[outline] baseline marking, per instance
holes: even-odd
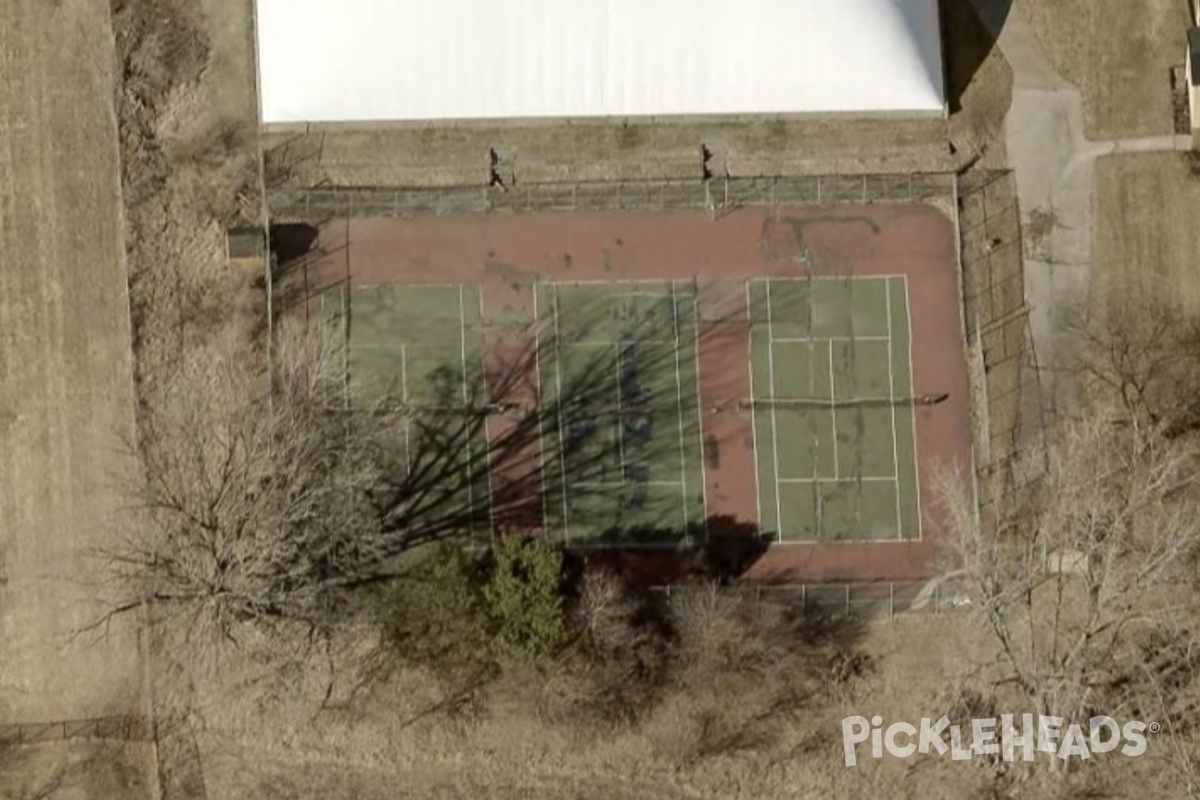
[[[407,347],[404,343],[400,344],[401,366],[401,378],[402,382],[401,391],[402,401],[406,406],[408,403],[408,388]],[[411,422],[406,413],[403,424],[404,430],[406,476],[411,470],[411,445],[410,428]]]
[[[750,395],[753,399],[755,385],[754,378],[754,359],[753,352],[755,340],[754,332],[755,328],[752,322],[752,279],[744,282],[745,296],[745,314],[747,326],[747,357]],[[761,535],[762,513],[762,488],[759,463],[759,445],[757,433],[757,412],[751,415],[751,428],[754,457],[754,466],[756,510],[760,536]],[[781,533],[777,530],[777,540],[782,541]],[[696,377],[699,384],[699,369]]]
[[[705,459],[705,438],[703,415],[703,405],[701,393],[700,362],[700,327],[699,296],[699,289],[695,287],[691,297],[693,330],[692,332],[693,356],[695,367],[695,389],[697,424],[697,436],[699,437],[700,477],[701,488],[703,537],[706,543],[708,538],[707,524],[709,511],[707,493],[707,477]],[[756,491],[757,489],[757,474],[756,476]]]
[[[888,365],[889,389],[893,402],[891,406],[891,434],[893,454],[893,465],[897,478],[895,484],[895,510],[898,540],[903,540],[903,525],[901,511],[901,503],[899,473],[898,440],[896,427],[895,398],[895,385],[893,361],[893,346],[889,341],[887,361]],[[889,278],[885,285],[886,307],[886,312],[889,335],[891,334],[893,318],[891,299],[891,281]]]
[[[578,481],[571,484],[573,486],[588,488],[623,488],[629,485],[626,481]],[[682,485],[677,481],[663,481],[650,481],[640,482],[641,485],[653,487],[676,487]]]
[[[918,533],[917,540],[923,539],[923,516],[921,512],[920,477],[919,455],[918,451],[915,407],[909,410],[912,426],[913,448],[914,483],[913,490],[916,496]],[[907,336],[907,347],[909,367],[909,386],[908,391],[912,391],[912,386],[915,379],[915,374],[913,370],[912,323],[913,316],[909,292],[908,275],[901,276],[904,286],[906,314],[908,324],[906,332]]]
[[[561,351],[562,345],[559,312],[558,293],[556,288],[551,287],[554,314],[556,367],[555,373],[556,387],[556,400],[559,435],[559,458],[562,498],[563,524],[563,541],[569,543],[569,514],[567,498],[567,475],[565,463],[565,432],[563,426],[562,412],[563,406],[561,372],[562,374],[562,362]]]
[[[833,438],[832,445],[834,461],[834,479],[840,478],[840,466],[838,450],[837,422],[836,403],[837,403],[833,362],[834,357],[832,339],[827,344],[830,386],[831,429]]]
[[[538,306],[538,282],[531,285],[533,297],[533,325],[535,342],[534,363],[537,396],[536,405],[538,416],[538,430],[539,458],[541,473],[540,479],[541,491],[542,520],[544,526],[549,517],[547,479],[546,439],[544,422],[543,399],[544,392],[540,367],[541,359],[540,331],[541,327]]]
[[[686,532],[688,521],[686,473],[685,436],[684,431],[681,370],[679,350],[680,346],[678,304],[675,294],[675,281],[671,280],[673,320],[675,335],[675,344],[673,348],[675,367],[675,377],[679,441],[679,456],[681,499],[684,527]]]
[[[772,446],[773,450],[775,490],[775,499],[777,518],[777,537],[782,541],[783,527],[781,495],[779,483],[780,472],[779,467],[777,417],[774,405],[771,410]],[[770,290],[771,284],[769,278],[766,282],[766,302],[768,333],[768,363],[769,385],[772,397],[776,396],[775,377],[773,328],[773,315]]]

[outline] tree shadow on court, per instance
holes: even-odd
[[[699,397],[694,374],[679,371],[696,363],[694,348],[721,326],[721,318],[669,335],[679,312],[675,297],[624,304],[601,294],[553,320],[522,327],[445,325],[422,330],[446,361],[422,361],[419,398],[396,387],[404,362],[365,362],[346,337],[354,315],[291,332],[279,325],[271,393],[218,407],[183,398],[179,415],[158,433],[163,446],[148,454],[130,495],[147,518],[146,530],[104,554],[123,593],[109,617],[154,601],[166,619],[171,608],[196,611],[227,637],[236,623],[298,621],[323,629],[353,614],[361,590],[403,576],[413,551],[439,541],[484,548],[502,534],[540,535],[567,547],[645,545],[698,552],[706,574],[727,580],[760,553],[751,525],[729,521],[702,528],[687,521],[703,518]],[[473,356],[466,351],[467,334],[483,343]],[[694,479],[680,477],[692,460],[697,468]],[[686,455],[686,439],[694,439],[694,455]]]
[[[771,540],[760,531],[758,525],[751,521],[740,521],[729,515],[711,515],[701,522],[691,524],[683,530],[645,526],[607,529],[597,538],[594,546],[578,549],[580,562],[588,569],[602,569],[618,576],[629,585],[648,587],[700,582],[726,586],[735,583],[767,552]],[[663,543],[686,542],[683,546]]]
[[[687,505],[703,515],[698,399],[694,373],[680,381],[680,363],[693,365],[702,334],[694,329],[668,347],[642,344],[663,341],[664,311],[653,306],[641,317],[602,299],[573,307],[569,319],[531,327],[483,330],[487,345],[478,366],[448,363],[429,371],[419,404],[385,391],[357,411],[366,426],[379,419],[381,430],[398,427],[383,421],[399,419],[405,441],[370,494],[386,535],[396,535],[395,546],[401,550],[454,537],[482,546],[501,531],[538,532],[570,546],[704,546],[710,525],[687,523]],[[696,467],[695,486],[678,477],[688,467]],[[455,339],[462,333],[452,324],[443,336]],[[349,396],[355,395],[355,377],[346,375]],[[731,539],[724,524],[718,539]]]

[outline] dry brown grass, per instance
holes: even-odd
[[[964,617],[915,616],[872,626],[861,643],[875,669],[859,676],[854,658],[777,639],[780,621],[700,595],[682,613],[680,640],[667,645],[653,632],[624,625],[635,610],[601,591],[590,618],[613,656],[600,673],[518,671],[464,703],[447,703],[446,686],[420,669],[363,676],[363,656],[377,649],[369,632],[345,632],[331,642],[244,637],[238,649],[200,658],[174,638],[162,642],[157,685],[162,711],[188,720],[209,798],[362,798],[427,797],[668,798],[858,797],[882,792],[926,798],[985,797],[994,776],[975,767],[941,760],[869,763],[854,772],[842,766],[838,723],[845,714],[879,712],[903,719],[938,714],[986,644]],[[153,125],[169,169],[151,203],[129,210],[139,233],[130,256],[139,275],[140,388],[151,413],[164,413],[174,393],[212,391],[213,366],[235,357],[253,365],[246,315],[230,309],[252,309],[255,296],[221,261],[221,222],[245,211],[236,199],[244,184],[249,131],[244,114],[254,84],[244,58],[249,4],[206,1],[191,12],[208,39],[209,69],[198,80],[171,90]],[[482,173],[488,144],[507,144],[530,175],[583,177],[575,159],[601,162],[597,170],[646,170],[639,148],[664,155],[662,169],[691,170],[696,141],[724,136],[732,166],[743,170],[832,169],[855,158],[865,140],[880,154],[914,162],[936,155],[944,137],[929,124],[865,126],[866,139],[843,141],[845,128],[823,122],[811,128],[762,124],[731,132],[723,128],[666,129],[661,142],[644,130],[598,129],[565,138],[556,129],[348,132],[329,139],[320,174],[356,182],[460,182]],[[1169,797],[1164,779],[1130,770],[1127,780]],[[199,314],[186,310],[196,297],[219,286],[222,300]],[[1022,797],[1057,797],[1058,789],[1027,784]],[[990,111],[979,118],[984,136],[998,125]],[[614,703],[637,713],[597,714]],[[779,149],[790,133],[801,134],[792,149]]]
[[[101,798],[137,798],[151,796],[146,774],[142,769],[144,756],[135,748],[112,742],[81,740],[47,742],[0,751],[0,800],[91,800]]]
[[[1200,284],[1196,280],[1196,266],[1200,261],[1200,229],[1194,223],[1195,209],[1200,207],[1200,180],[1191,174],[1182,155],[1175,153],[1108,155],[1097,160],[1093,190],[1096,224],[1092,233],[1093,272],[1090,305],[1098,311],[1125,304],[1132,297],[1150,304],[1159,302],[1172,306],[1184,317],[1200,313]]]
[[[1183,63],[1188,22],[1188,3],[1175,0],[1017,0],[1030,21],[1053,67],[1081,90],[1084,103],[1086,136],[1095,140],[1171,133],[1173,127],[1169,75],[1170,66]]]
[[[296,183],[309,186],[324,182],[347,186],[447,186],[488,184],[488,148],[494,148],[503,160],[502,170],[519,182],[673,179],[701,179],[700,147],[703,142],[714,153],[713,174],[741,176],[929,171],[948,165],[944,119],[844,119],[836,117],[782,120],[633,122],[626,124],[588,120],[569,125],[541,124],[452,124],[435,127],[418,125],[316,126],[311,133],[281,131],[268,134],[264,142],[277,166],[285,162]]]
[[[118,177],[117,131],[112,117],[113,67],[107,2],[96,0],[58,4],[19,0],[0,5],[5,79],[0,87],[0,243],[5,255],[0,272],[0,545],[6,570],[0,585],[0,630],[4,638],[0,666],[0,719],[33,722],[142,711],[137,637],[131,627],[116,626],[105,641],[71,635],[96,615],[98,582],[88,548],[105,543],[123,521],[112,475],[119,471],[118,443],[134,426]]]

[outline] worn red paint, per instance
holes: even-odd
[[[349,278],[353,284],[404,283],[466,283],[480,285],[485,319],[516,323],[533,321],[533,284],[537,281],[682,279],[699,283],[701,317],[728,319],[719,323],[701,323],[700,382],[704,435],[719,440],[719,466],[706,470],[707,515],[753,522],[757,512],[754,457],[749,416],[706,413],[717,404],[750,396],[748,327],[735,321],[745,305],[744,281],[756,277],[801,277],[811,274],[907,275],[915,394],[950,392],[947,402],[915,410],[923,539],[917,542],[876,543],[782,544],[774,546],[749,570],[748,577],[769,582],[922,578],[928,575],[944,526],[933,484],[938,468],[970,468],[969,391],[963,345],[955,238],[951,220],[925,204],[739,210],[716,221],[696,212],[497,215],[338,220],[321,231],[321,245],[327,254],[322,266],[327,281]]]

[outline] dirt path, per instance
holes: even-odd
[[[142,712],[139,646],[132,626],[114,625],[106,637],[72,637],[72,632],[97,618],[105,608],[99,598],[100,564],[88,554],[113,538],[121,525],[116,487],[120,443],[133,429],[130,340],[112,81],[113,48],[106,0],[11,0],[0,5],[0,216],[0,478],[0,682],[0,720],[28,722]]]
[[[1091,142],[1085,135],[1083,100],[1079,88],[1062,77],[1050,63],[1021,5],[1010,8],[1006,16],[996,12],[1005,0],[972,0],[986,22],[1004,21],[997,42],[1014,72],[1013,102],[1004,128],[1009,164],[1014,168],[1026,237],[1026,291],[1031,307],[1031,322],[1040,364],[1051,368],[1044,373],[1051,395],[1059,402],[1070,402],[1071,388],[1053,368],[1067,358],[1069,344],[1061,335],[1063,316],[1087,297],[1091,271],[1093,170],[1097,157],[1113,153],[1184,150],[1191,146],[1190,137],[1163,135]]]

